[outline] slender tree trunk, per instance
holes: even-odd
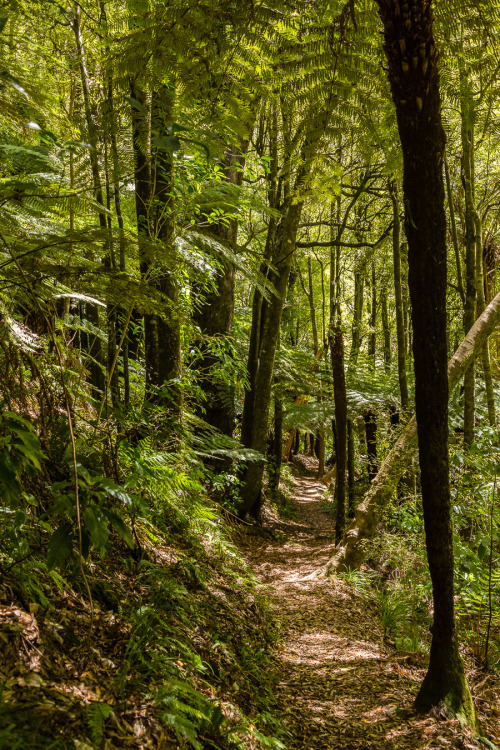
[[[259,358],[262,336],[263,323],[265,319],[266,302],[260,290],[255,286],[252,301],[252,319],[247,364],[249,387],[245,393],[243,411],[241,431],[241,442],[246,447],[250,447],[252,439],[252,425],[256,380],[259,364]],[[269,157],[270,155],[267,191],[268,205],[273,209],[277,209],[279,204],[280,196],[278,185],[278,139],[277,106],[273,104],[272,115],[272,125],[270,132]],[[261,274],[267,278],[270,274],[270,262],[274,251],[278,222],[276,216],[272,215],[269,219],[264,255],[260,269]]]
[[[310,308],[311,324],[312,329],[314,353],[316,357],[320,354],[316,317],[316,313],[314,296],[313,285],[312,260],[309,255],[308,262],[308,284],[309,288],[308,295],[307,294]]]
[[[293,449],[292,448],[293,455],[297,455],[299,453],[300,449],[300,432],[297,428],[295,435]]]
[[[329,331],[329,342],[332,366],[335,412],[336,438],[336,458],[337,474],[335,494],[337,506],[335,534],[335,539],[337,543],[342,539],[345,529],[345,509],[347,454],[347,402],[344,365],[344,352],[342,331],[340,327],[331,324]]]
[[[116,217],[117,218],[119,238],[119,254],[118,265],[121,273],[126,272],[126,256],[125,252],[126,246],[121,198],[119,182],[120,174],[118,151],[116,134],[117,132],[117,125],[114,106],[113,85],[112,77],[110,75],[108,83],[109,121],[110,142],[111,148],[113,193]],[[124,402],[127,407],[130,401],[130,380],[128,350],[128,336],[124,337],[122,348],[124,391]],[[118,322],[117,333],[121,336],[122,331],[126,318],[126,308],[122,307]],[[104,3],[102,5],[104,9]]]
[[[376,343],[376,331],[377,309],[376,277],[375,262],[372,258],[371,267],[371,305],[370,328],[371,328],[369,340],[368,355],[372,360],[372,366],[375,367]]]
[[[354,431],[352,419],[348,419],[347,424],[347,467],[348,489],[348,513],[350,518],[354,518],[355,508],[354,504],[355,494],[355,450]]]
[[[386,371],[389,371],[392,357],[391,351],[390,327],[389,323],[388,304],[387,300],[388,294],[387,286],[385,287],[381,296],[381,312],[383,331],[383,345],[384,363]]]
[[[451,234],[455,257],[457,280],[457,287],[463,307],[465,307],[466,298],[463,284],[461,262],[456,225],[454,205],[453,206],[453,201],[447,156],[445,151],[444,160],[447,196],[450,221]]]
[[[273,277],[276,292],[266,304],[264,319],[260,321],[262,332],[259,336],[260,346],[256,353],[256,369],[252,391],[248,392],[246,402],[247,409],[243,416],[242,435],[246,441],[246,446],[264,454],[267,436],[267,424],[276,349],[278,341],[282,310],[292,263],[297,231],[303,204],[302,202],[294,203],[290,202],[277,228],[276,247],[273,260],[276,271]],[[249,512],[255,515],[259,514],[264,462],[249,462],[245,474],[239,512],[242,517]]]
[[[325,431],[323,426],[320,426],[318,434],[318,465],[317,478],[319,479],[323,477],[325,472]]]
[[[150,143],[150,119],[147,109],[148,102],[146,93],[135,80],[131,80],[131,96],[142,108],[141,112],[132,106],[131,112],[132,124],[132,138],[134,157],[135,202],[138,238],[139,252],[139,262],[141,277],[148,277],[152,260],[151,254],[150,239],[152,235],[152,205]],[[155,315],[149,312],[144,315],[144,345],[146,384],[146,395],[155,384],[155,374],[158,370],[158,347],[157,320]],[[130,350],[137,353],[137,339],[131,345]]]
[[[352,324],[352,333],[350,357],[350,363],[353,364],[356,362],[361,346],[361,340],[363,309],[364,286],[365,280],[365,269],[364,264],[357,266],[354,275],[354,306]]]
[[[283,400],[275,395],[274,402],[274,425],[273,448],[273,459],[271,463],[269,474],[270,489],[273,495],[277,494],[279,487],[282,458],[283,428]]]
[[[377,474],[377,426],[375,413],[369,408],[363,415],[365,430],[367,449],[367,454],[368,462],[367,466],[369,483],[372,483]]]
[[[88,74],[80,24],[80,5],[75,2],[73,8],[73,29],[75,37],[84,104],[85,119],[87,131],[87,139],[91,146],[89,153],[95,199],[97,204],[104,209],[103,197],[98,158],[98,139],[91,106]],[[91,341],[89,353],[92,358],[89,369],[90,380],[94,394],[97,398],[105,391],[106,383],[102,365],[104,359],[101,341],[98,335],[94,335]],[[86,302],[87,317],[97,330],[100,326],[98,306]],[[104,234],[107,228],[106,224],[105,211],[101,210],[99,214],[99,225]]]
[[[477,318],[483,312],[486,307],[483,262],[483,249],[481,219],[476,211],[475,213],[476,237],[476,287],[477,293],[476,304]],[[496,411],[494,391],[489,348],[489,343],[487,339],[483,345],[481,358],[486,392],[489,424],[492,428],[496,427]]]
[[[476,290],[475,228],[474,215],[474,175],[473,168],[474,124],[475,114],[470,92],[464,63],[460,59],[461,117],[462,168],[462,180],[464,189],[465,205],[465,251],[466,291],[463,318],[463,326],[465,335],[472,326],[475,320]],[[464,376],[464,448],[468,450],[474,441],[475,401],[475,368],[473,364]]]
[[[258,361],[252,391],[246,394],[242,433],[249,442],[247,446],[264,455],[268,428],[268,417],[275,357],[284,302],[295,251],[296,241],[304,199],[299,200],[293,197],[303,193],[307,186],[319,142],[317,123],[314,136],[306,137],[299,158],[299,165],[292,191],[285,187],[285,199],[274,237],[273,272],[270,276],[276,291],[265,305],[261,305],[261,320],[260,347],[257,351]],[[246,470],[242,487],[239,512],[242,517],[248,512],[257,517],[260,511],[262,483],[264,462],[249,462]],[[324,126],[328,120],[329,113],[323,114]],[[284,133],[288,132],[285,126]]]
[[[393,233],[392,237],[393,255],[393,266],[396,320],[398,372],[401,402],[401,406],[404,413],[408,412],[409,406],[409,401],[406,368],[406,338],[403,305],[403,298],[401,278],[400,231],[400,222],[396,186],[395,182],[389,182],[389,191],[393,208]]]

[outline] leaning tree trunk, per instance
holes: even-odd
[[[446,289],[447,277],[445,196],[442,166],[446,136],[442,126],[437,53],[433,32],[433,18],[430,0],[413,0],[412,4],[399,4],[398,0],[376,0],[384,27],[385,49],[388,62],[388,76],[395,107],[403,156],[403,182],[405,202],[405,225],[409,251],[409,285],[412,308],[412,317],[416,412],[427,557],[433,588],[434,613],[429,667],[415,702],[416,708],[426,711],[444,702],[454,714],[463,716],[469,723],[475,724],[475,712],[459,653],[455,627],[453,577],[454,571],[448,455],[448,407]]]
[[[355,519],[347,531],[341,544],[337,546],[334,555],[324,568],[317,571],[314,576],[327,576],[337,572],[356,569],[363,561],[366,550],[365,541],[374,535],[383,515],[384,511],[396,488],[399,480],[406,470],[417,444],[416,419],[414,415],[383,462],[371,487],[355,511]],[[500,320],[500,292],[490,303],[458,348],[448,365],[448,379],[450,392],[455,388],[469,365],[482,351],[482,347]]]

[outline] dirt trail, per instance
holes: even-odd
[[[307,476],[295,479],[294,521],[268,519],[266,524],[275,530],[276,539],[253,538],[244,546],[247,559],[264,584],[268,584],[276,619],[282,623],[282,645],[278,656],[280,663],[280,681],[277,692],[284,722],[291,736],[286,745],[291,750],[333,750],[338,748],[363,749],[475,748],[479,746],[468,731],[463,731],[456,720],[444,720],[438,716],[419,716],[412,711],[412,703],[424,674],[422,656],[393,651],[384,644],[382,629],[375,607],[342,580],[304,580],[308,574],[326,562],[333,548],[333,520],[324,510],[324,485]]]

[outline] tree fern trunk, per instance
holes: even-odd
[[[395,107],[403,155],[405,210],[405,226],[409,249],[409,284],[412,307],[412,318],[416,408],[423,509],[428,563],[433,586],[434,613],[429,667],[415,702],[417,709],[427,711],[443,702],[456,714],[462,715],[470,724],[475,724],[475,712],[459,654],[455,628],[453,580],[453,547],[448,459],[448,407],[446,289],[447,276],[445,196],[442,170],[445,136],[442,125],[438,67],[431,4],[428,0],[419,0],[400,6],[398,0],[376,0],[383,24],[390,86]]]

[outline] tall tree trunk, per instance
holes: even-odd
[[[336,463],[337,469],[335,495],[337,506],[335,534],[336,544],[342,539],[345,529],[345,510],[347,454],[347,401],[344,366],[344,352],[342,331],[340,326],[336,326],[331,323],[329,330],[329,342],[332,366],[335,412],[336,438]]]
[[[149,276],[152,259],[151,255],[150,238],[152,234],[152,187],[150,151],[150,119],[147,109],[148,102],[146,93],[135,80],[131,80],[131,97],[137,101],[142,110],[132,107],[131,111],[132,127],[132,139],[134,158],[135,203],[139,252],[139,262],[141,277],[144,278]],[[158,347],[157,320],[155,314],[147,312],[144,316],[144,344],[146,387],[146,395],[155,384],[155,374],[158,370]],[[136,342],[132,342],[131,351],[136,351]]]
[[[398,0],[376,0],[384,26],[385,50],[388,61],[388,75],[395,107],[403,155],[405,210],[405,226],[409,250],[409,284],[412,309],[413,346],[415,377],[415,394],[423,509],[428,563],[433,587],[434,612],[429,667],[416,699],[415,706],[423,712],[444,703],[456,714],[475,725],[475,712],[459,652],[455,627],[453,579],[453,543],[448,458],[448,407],[446,289],[447,276],[445,195],[442,168],[445,140],[442,124],[436,47],[433,32],[433,18],[430,0],[416,0],[410,5],[400,6]]]
[[[316,357],[319,356],[320,351],[316,318],[316,312],[314,296],[313,285],[312,260],[309,255],[308,262],[308,284],[309,290],[307,294],[310,308],[311,324],[312,329],[314,353]]]
[[[283,402],[281,398],[275,395],[274,400],[274,420],[273,443],[273,456],[270,467],[269,474],[269,479],[270,489],[273,495],[277,494],[279,487],[282,459],[283,427]]]
[[[353,519],[355,510],[354,504],[355,496],[355,452],[354,429],[352,419],[348,419],[347,424],[347,467],[348,489],[348,507],[349,517]]]
[[[377,312],[376,273],[375,262],[372,258],[371,265],[371,302],[370,331],[368,351],[368,355],[371,359],[373,368],[375,366],[376,344],[376,328]]]
[[[365,268],[364,263],[357,265],[354,274],[354,305],[352,323],[352,329],[351,348],[349,360],[352,366],[356,362],[361,345],[362,320],[363,314],[363,305],[365,274]]]
[[[445,151],[444,159],[446,186],[452,241],[454,250],[456,267],[457,281],[457,287],[463,307],[465,307],[466,298],[463,284],[461,262],[459,246],[456,226],[455,213],[453,201],[447,156]]]
[[[383,344],[384,364],[386,371],[389,371],[392,357],[391,352],[391,345],[390,330],[388,308],[388,303],[387,299],[388,295],[388,290],[386,285],[381,295],[381,312],[383,331]]]
[[[464,188],[465,206],[465,252],[466,290],[463,318],[464,335],[472,326],[476,316],[476,246],[474,212],[474,179],[473,160],[475,111],[470,93],[464,61],[460,59],[459,64],[461,98],[462,183]],[[475,368],[473,364],[464,376],[464,448],[468,450],[474,441],[475,401]]]
[[[298,226],[303,205],[302,201],[293,203],[290,199],[276,230],[276,244],[273,256],[273,264],[276,270],[271,276],[276,292],[271,297],[260,316],[260,346],[256,351],[256,368],[252,390],[247,392],[246,407],[243,418],[242,431],[245,446],[264,454],[267,440],[268,417],[275,357],[279,334],[282,313],[293,257]],[[242,517],[250,511],[254,516],[259,514],[264,466],[263,460],[258,462],[249,462],[245,474],[242,488],[239,512]],[[256,327],[253,320],[252,328]]]
[[[400,221],[396,187],[395,182],[389,181],[389,189],[393,210],[393,233],[392,237],[393,255],[393,267],[396,321],[398,373],[400,390],[401,406],[404,413],[408,412],[409,406],[409,401],[406,368],[406,340],[403,305],[403,298],[401,278],[400,231]]]
[[[291,269],[293,263],[298,229],[308,183],[322,132],[329,119],[329,111],[321,114],[320,128],[317,121],[310,124],[313,128],[305,138],[298,160],[299,165],[293,184],[293,190],[288,187],[289,146],[285,146],[286,162],[284,169],[284,200],[279,221],[273,234],[272,251],[273,270],[269,277],[275,288],[275,292],[265,304],[261,303],[260,316],[260,333],[254,337],[260,345],[256,348],[256,369],[251,388],[246,394],[242,428],[242,439],[245,445],[264,455],[268,428],[268,418],[276,349],[278,343],[281,318]],[[249,462],[245,474],[241,492],[239,512],[242,517],[248,512],[257,517],[260,510],[264,460],[257,462]],[[290,131],[284,120],[289,116],[286,104],[283,109],[285,139],[289,137]]]
[[[73,30],[75,37],[84,104],[85,119],[87,131],[87,139],[91,146],[89,154],[92,176],[94,195],[97,204],[104,209],[102,186],[99,170],[98,153],[98,138],[91,106],[88,74],[80,23],[80,5],[75,2],[73,8]],[[94,335],[91,341],[89,354],[92,358],[89,370],[90,380],[94,394],[97,398],[105,392],[106,384],[104,373],[102,366],[104,358],[101,341],[98,335]],[[98,330],[100,326],[98,306],[86,302],[87,318]],[[99,210],[99,226],[105,235],[107,230],[105,210]],[[107,255],[107,241],[105,241],[105,255]]]
[[[477,318],[484,311],[486,303],[485,298],[485,291],[483,261],[483,246],[481,221],[477,212],[475,212],[476,238],[476,288],[477,292],[476,303]],[[483,344],[481,359],[487,399],[488,418],[490,426],[496,428],[496,409],[488,339]]]
[[[376,415],[374,411],[369,408],[363,415],[365,430],[367,449],[367,463],[368,479],[371,484],[377,475],[377,428]]]
[[[255,286],[252,301],[252,321],[248,353],[247,368],[249,385],[245,394],[241,430],[241,441],[244,446],[250,447],[252,439],[252,424],[256,382],[259,363],[259,356],[262,338],[263,323],[265,318],[266,302],[261,291]],[[274,103],[271,114],[272,122],[270,133],[269,154],[270,158],[269,165],[267,192],[268,204],[270,208],[277,209],[279,204],[280,192],[278,185],[278,137],[277,108]],[[263,259],[260,268],[261,274],[267,278],[270,273],[270,262],[274,251],[278,221],[274,213],[269,220]]]

